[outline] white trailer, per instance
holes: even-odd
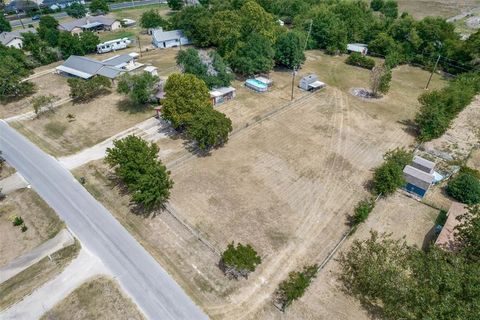
[[[97,47],[97,52],[100,53],[105,53],[109,52],[123,49],[127,48],[130,43],[131,45],[131,40],[128,38],[123,38],[121,39],[117,39],[98,44]]]

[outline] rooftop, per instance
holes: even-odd
[[[0,33],[0,43],[4,45],[6,45],[14,39],[17,38],[22,38],[21,34],[30,32],[35,33],[37,32],[35,28],[25,28],[27,29],[22,29],[14,30],[10,32],[4,32]]]
[[[95,75],[101,75],[112,79],[119,75],[123,70],[120,68],[126,63],[134,59],[130,54],[124,54],[109,58],[103,61],[99,61],[80,56],[71,55],[62,65],[57,67],[56,69],[76,76],[87,80]]]
[[[426,182],[430,184],[433,182],[434,178],[433,174],[430,174],[416,168],[409,165],[406,165],[403,171],[404,174],[407,174],[420,180]]]
[[[105,25],[109,26],[113,24],[117,19],[111,17],[99,15],[100,16],[91,16],[82,18],[67,22],[61,23],[59,24],[59,28],[63,29],[67,31],[71,31],[76,28],[84,28],[89,29],[98,26]]]
[[[178,30],[164,31],[160,29],[155,29],[157,30],[153,30],[152,35],[155,40],[159,42],[163,41],[167,41],[171,40],[178,39],[185,37],[182,30]]]
[[[426,159],[423,158],[419,156],[415,156],[413,160],[413,163],[415,163],[423,167],[425,167],[429,169],[430,170],[434,169],[435,165],[435,163]]]

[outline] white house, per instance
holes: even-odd
[[[0,33],[0,43],[8,47],[12,47],[20,49],[23,47],[23,39],[22,34],[30,32],[35,33],[37,32],[35,28],[28,28],[26,29],[22,29],[16,30],[9,32],[4,32]]]
[[[152,43],[155,47],[160,48],[169,48],[182,45],[186,45],[190,43],[183,33],[183,31],[179,30],[163,31],[161,28],[153,30],[152,35]]]

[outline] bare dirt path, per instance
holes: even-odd
[[[21,301],[0,313],[0,318],[4,320],[15,319],[38,319],[47,311],[67,296],[80,285],[88,279],[94,276],[102,274],[108,274],[108,271],[99,259],[82,248],[77,258],[68,265],[62,273],[57,277],[36,290],[30,295],[26,297]]]
[[[20,173],[16,172],[15,173],[6,178],[0,180],[0,189],[3,194],[8,194],[17,190],[22,189],[28,187],[28,182],[24,179]]]

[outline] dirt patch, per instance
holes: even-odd
[[[416,19],[421,19],[427,16],[440,16],[446,18],[451,17],[476,7],[480,5],[479,0],[464,0],[460,1],[456,0],[414,0],[416,1],[408,0],[398,0],[399,12],[405,11],[413,15]]]
[[[106,320],[111,319],[125,320],[144,319],[142,315],[138,310],[133,302],[127,297],[123,293],[114,281],[103,277],[86,282],[74,291],[51,310],[41,317],[42,320],[67,319],[75,320],[86,319]]]
[[[43,114],[39,118],[30,120],[12,122],[11,125],[18,130],[45,151],[55,156],[59,156],[71,154],[96,144],[115,134],[120,132],[154,115],[154,111],[150,109],[138,112],[135,112],[124,108],[122,102],[125,101],[125,97],[116,93],[112,93],[100,97],[90,102],[83,104],[78,104],[68,103],[57,109],[52,113]],[[74,121],[70,121],[67,117],[70,114],[74,116]]]
[[[477,96],[473,102],[469,105],[455,118],[447,132],[439,138],[428,142],[424,144],[425,150],[438,150],[449,154],[454,158],[452,159],[462,160],[466,159],[474,147],[478,145],[480,138],[480,129],[478,125],[480,122],[480,96]]]
[[[473,150],[467,162],[467,166],[474,169],[479,170],[480,170],[480,149],[477,149]]]
[[[65,267],[77,256],[81,246],[77,240],[75,244],[62,249],[41,260],[0,285],[0,310],[6,309],[7,307],[20,300],[31,293],[36,289],[62,272]]]
[[[12,167],[5,162],[4,161],[2,169],[0,169],[0,180],[6,178],[16,172],[15,168]]]
[[[0,265],[3,266],[13,259],[29,251],[40,244],[56,235],[64,226],[64,224],[50,207],[31,189],[22,189],[9,194],[1,203],[0,212],[0,232],[2,241],[0,241]],[[28,230],[22,233],[19,227],[14,227],[10,219],[11,216],[18,216],[22,218]]]

